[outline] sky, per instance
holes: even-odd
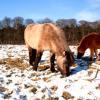
[[[0,17],[0,19],[1,21],[4,17],[8,17],[13,18],[19,16],[25,18],[23,19],[27,19],[30,18],[34,20],[38,20],[46,18],[49,18],[53,20],[64,19],[70,19],[75,18],[77,20],[82,20],[93,21],[100,20],[100,0],[0,0],[0,13],[1,11]]]

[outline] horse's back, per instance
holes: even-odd
[[[64,51],[67,47],[67,42],[65,38],[65,36],[61,29],[56,26],[56,25],[50,23],[46,23],[44,24],[31,24],[26,27],[24,35],[25,40],[26,44],[33,48],[40,50],[51,50],[55,52],[59,50],[59,53],[61,51],[63,50],[60,50],[61,49],[63,49]],[[59,49],[57,48],[61,48]]]
[[[98,48],[99,50],[100,46],[100,34],[96,33],[92,33],[90,34],[86,37],[87,39],[88,44],[87,42],[88,46],[90,46],[90,48]]]
[[[94,39],[93,37],[95,48],[100,49],[100,34],[95,34],[94,38],[95,37]]]
[[[94,48],[98,48],[99,50],[100,46],[100,34],[93,32],[91,33],[90,33],[82,38],[78,47],[78,50],[81,52],[85,51],[87,48],[94,49]]]

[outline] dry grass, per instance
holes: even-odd
[[[38,70],[42,71],[48,69],[50,67],[47,65],[39,65],[38,68]]]
[[[29,64],[25,62],[24,61],[23,59],[19,58],[14,59],[12,58],[8,58],[0,60],[0,64],[4,64],[8,67],[10,68],[14,68],[15,67],[20,69],[23,70],[28,67],[29,67]]]
[[[100,61],[96,61],[96,64],[100,65]]]
[[[65,91],[64,91],[62,95],[62,97],[63,97],[67,100],[72,99],[70,100],[74,99],[74,96],[71,96],[71,94]]]
[[[98,89],[100,90],[100,84],[97,84],[99,85],[95,88]]]
[[[0,64],[6,64],[6,59],[0,59]]]

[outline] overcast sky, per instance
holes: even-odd
[[[31,18],[34,20],[39,20],[47,17],[53,20],[62,19],[62,18],[65,19],[69,19],[74,18],[78,20],[84,20],[91,21],[100,20],[100,0],[0,0],[0,20],[1,20],[6,16],[12,18],[17,17],[15,16],[20,16],[24,18],[24,19]]]

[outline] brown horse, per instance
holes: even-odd
[[[94,32],[92,33],[91,33],[82,38],[82,39],[78,47],[77,52],[78,50],[77,58],[81,59],[80,58],[84,55],[86,49],[89,48],[90,50],[90,60],[93,60],[94,53],[95,53],[96,59],[97,61],[99,59],[97,49],[100,49],[100,34],[98,34]]]
[[[25,42],[28,48],[29,52],[29,63],[33,66],[33,70],[37,70],[38,64],[41,58],[42,54],[44,50],[49,50],[51,53],[52,54],[50,58],[50,64],[51,62],[50,67],[51,71],[55,71],[54,64],[55,57],[56,55],[57,65],[60,67],[58,67],[63,75],[69,75],[70,71],[69,73],[69,67],[74,63],[74,59],[73,55],[70,50],[68,45],[67,44],[67,40],[66,42],[65,36],[62,30],[55,25],[50,23],[46,23],[44,24],[31,24],[26,27],[24,35]]]

